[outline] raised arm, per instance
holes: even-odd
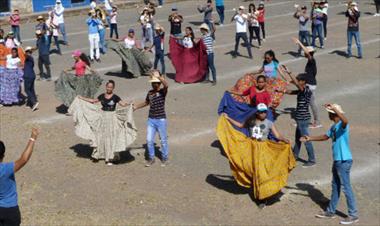
[[[348,123],[349,123],[347,118],[346,118],[344,114],[343,114],[335,108],[335,106],[331,104],[325,104],[324,107],[327,108],[328,108],[334,111],[337,116],[339,117],[342,122],[342,128],[345,129]]]
[[[16,162],[15,160],[14,171],[15,172],[16,172],[20,170],[29,160],[32,154],[34,147],[34,145],[39,134],[39,132],[36,128],[32,128],[31,136],[30,137],[26,147],[24,151],[20,157]]]
[[[163,86],[163,87],[167,89],[169,86],[166,80],[163,75],[157,78],[161,81],[161,82]]]
[[[300,40],[294,37],[293,36],[292,40],[301,47],[305,54],[308,59],[311,59],[312,57],[310,54],[310,53],[307,49],[302,43],[301,41],[300,43]]]

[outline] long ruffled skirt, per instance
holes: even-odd
[[[9,69],[2,67],[0,67],[0,103],[3,104],[8,105],[15,104],[19,103],[21,99],[20,96],[20,87],[22,80],[23,75],[23,71],[20,69]]]

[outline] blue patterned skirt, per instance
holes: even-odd
[[[19,103],[21,99],[19,93],[20,95],[20,86],[22,81],[23,75],[23,70],[21,69],[9,69],[2,67],[0,67],[0,103],[6,105],[10,105]]]

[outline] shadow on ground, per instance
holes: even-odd
[[[76,153],[77,157],[81,158],[92,159],[91,154],[92,156],[93,148],[86,144],[77,144],[69,148],[72,150]],[[135,157],[131,155],[130,150],[131,149],[127,149],[124,151],[119,153],[120,155],[120,159],[121,160],[117,161],[117,164],[123,164],[131,162],[135,160]]]

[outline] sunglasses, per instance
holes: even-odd
[[[263,111],[258,111],[258,115],[259,114],[267,113],[267,110]]]

